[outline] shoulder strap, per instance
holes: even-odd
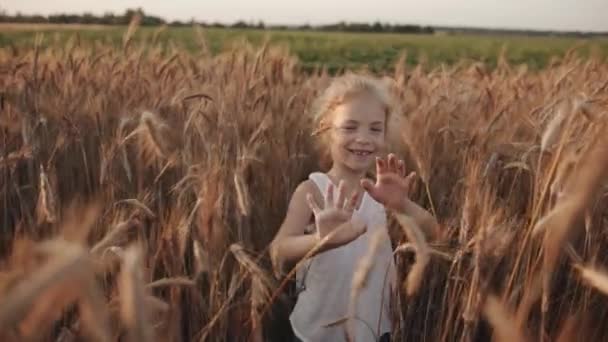
[[[319,172],[314,172],[309,175],[309,179],[316,185],[320,192],[322,196],[325,196],[328,187],[330,183],[330,179],[329,178],[326,174]]]

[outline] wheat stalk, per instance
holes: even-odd
[[[130,341],[151,341],[153,336],[153,332],[149,322],[148,313],[146,309],[146,293],[143,280],[140,249],[135,246],[131,246],[125,251],[118,284],[119,286],[121,302],[120,313],[122,319],[127,328]]]

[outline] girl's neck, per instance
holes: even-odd
[[[346,186],[351,189],[360,187],[360,180],[365,177],[365,172],[356,172],[350,169],[344,167],[340,165],[334,164],[331,168],[327,173],[327,174],[337,186],[340,180],[344,181]]]

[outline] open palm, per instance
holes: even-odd
[[[390,209],[399,209],[405,199],[409,197],[409,193],[415,176],[415,171],[406,176],[406,170],[404,160],[398,160],[394,154],[389,154],[387,161],[381,158],[377,158],[376,163],[376,170],[377,178],[375,184],[372,180],[364,179],[360,182],[364,189],[368,192],[370,196]]]
[[[348,199],[345,194],[344,182],[340,181],[337,197],[334,198],[334,189],[332,184],[329,185],[322,205],[318,205],[311,193],[307,195],[308,204],[313,212],[319,240],[328,238],[328,244],[335,247],[349,243],[365,232],[365,224],[353,218],[353,212],[359,195],[355,192]]]

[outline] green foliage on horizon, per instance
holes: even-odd
[[[580,39],[566,37],[534,36],[460,35],[441,34],[427,35],[383,33],[355,33],[214,28],[203,28],[206,43],[211,53],[216,54],[244,41],[259,47],[267,40],[274,45],[283,45],[299,58],[304,68],[310,69],[323,66],[332,72],[345,69],[367,68],[376,72],[390,72],[403,52],[407,54],[407,63],[411,65],[422,63],[435,67],[444,63],[450,65],[460,62],[483,62],[491,68],[495,66],[503,49],[508,62],[515,64],[526,64],[531,70],[538,70],[550,63],[553,57],[561,57],[572,49],[581,56],[598,55],[602,58],[608,57],[608,39],[599,37]],[[0,30],[0,48],[31,47],[34,43],[37,32],[43,34],[42,46],[63,46],[69,41],[81,44],[110,43],[120,49],[126,26],[117,26],[75,30],[71,28],[56,27],[31,30],[25,28]],[[183,47],[195,54],[200,52],[200,40],[192,27],[139,27],[133,38],[134,46],[143,43],[148,47],[158,45],[162,48]]]

